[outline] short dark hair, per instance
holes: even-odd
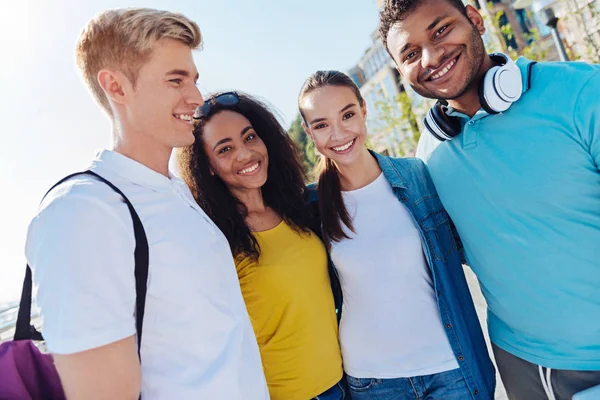
[[[247,94],[237,92],[239,99],[238,103],[231,105],[216,103],[212,105],[209,114],[200,119],[195,126],[194,133],[196,139],[193,145],[180,149],[177,154],[177,163],[183,179],[188,185],[197,202],[220,229],[228,240],[233,255],[247,257],[257,260],[260,255],[260,247],[246,222],[247,210],[243,203],[231,193],[223,181],[217,176],[210,173],[209,160],[204,148],[204,133],[206,124],[216,115],[224,111],[235,112],[247,118],[258,135],[266,146],[269,159],[267,182],[261,187],[264,203],[273,209],[297,232],[308,232],[311,221],[309,210],[305,202],[305,175],[297,147],[266,104]],[[222,93],[218,92],[205,101],[208,101]]]
[[[379,31],[381,35],[381,39],[385,49],[389,51],[387,43],[387,37],[390,30],[394,24],[406,18],[409,13],[413,11],[426,0],[384,0],[384,3],[379,15],[380,22],[379,27]],[[466,7],[464,3],[460,0],[439,0],[448,2],[466,16],[467,16]]]

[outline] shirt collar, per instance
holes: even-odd
[[[94,168],[98,167],[107,169],[136,184],[157,191],[163,192],[172,191],[172,185],[179,180],[169,171],[169,178],[132,159],[117,152],[104,149],[97,152],[96,156],[92,163],[91,167]]]
[[[531,86],[532,70],[533,66],[537,63],[534,61],[521,56],[516,61],[516,66],[520,69],[521,73],[522,80],[523,86],[523,93],[529,90]]]
[[[472,120],[476,120],[484,117],[488,115],[489,115],[483,108],[479,109],[476,113],[472,118],[465,114],[454,109],[450,106],[448,106],[447,109],[446,113],[448,116],[452,116],[457,117],[461,120],[461,124],[464,125],[467,121]]]

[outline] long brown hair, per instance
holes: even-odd
[[[352,220],[345,206],[341,191],[341,184],[338,170],[333,161],[322,154],[315,170],[315,175],[319,177],[317,186],[320,217],[322,222],[322,230],[323,240],[329,249],[331,242],[338,242],[345,238],[350,238],[343,229],[342,223],[349,229],[354,232]],[[353,91],[361,108],[365,103],[357,85],[349,76],[339,71],[331,70],[329,71],[318,71],[311,75],[304,83],[301,89],[298,102],[299,110],[305,125],[309,128],[301,106],[303,98],[311,92],[317,89],[329,86],[347,87]]]

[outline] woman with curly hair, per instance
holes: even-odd
[[[236,264],[239,281],[260,349],[271,398],[275,400],[338,399],[346,398],[343,377],[336,313],[328,269],[328,256],[323,242],[311,228],[311,211],[305,200],[304,173],[295,146],[275,117],[263,103],[247,95],[234,92],[213,95],[196,111],[195,144],[178,152],[178,164],[183,177],[200,205],[228,239]],[[215,290],[220,286],[215,280]]]

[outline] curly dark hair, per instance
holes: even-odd
[[[389,32],[393,25],[402,20],[411,12],[426,0],[385,0],[382,8],[379,14],[380,23],[379,24],[379,31],[384,48],[389,51],[387,43],[387,37]],[[466,7],[461,0],[441,0],[449,3],[466,16],[467,16]]]
[[[261,189],[264,202],[275,211],[298,232],[308,232],[311,220],[310,211],[305,201],[305,174],[296,146],[273,114],[265,104],[249,95],[237,92],[240,101],[232,105],[223,105],[213,101],[209,113],[197,121],[194,129],[195,143],[178,151],[176,159],[182,178],[189,186],[195,199],[198,203],[224,234],[228,241],[234,256],[250,257],[256,260],[260,255],[260,248],[245,220],[247,216],[247,210],[243,203],[233,196],[221,179],[210,173],[209,160],[204,148],[203,134],[206,124],[217,114],[226,110],[238,113],[248,119],[252,126],[267,148],[269,159],[266,182]],[[210,102],[221,93],[215,93],[205,101]]]

